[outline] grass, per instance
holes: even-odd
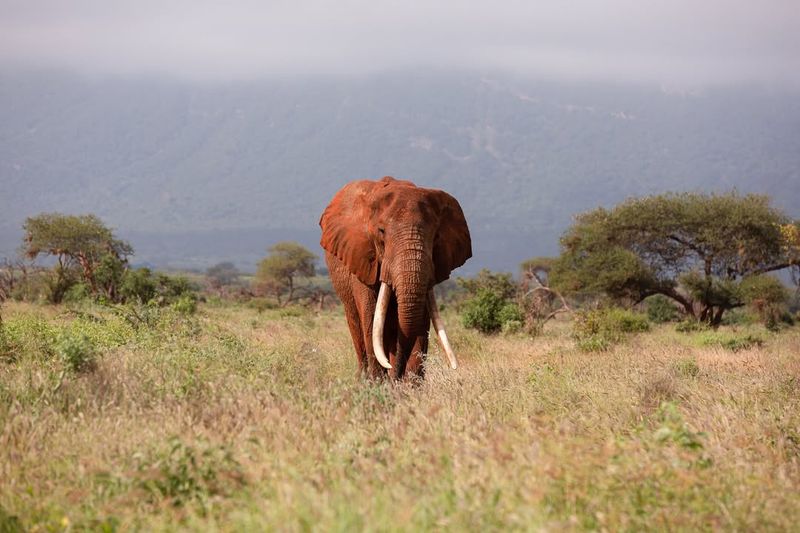
[[[64,309],[8,303],[3,309],[5,354],[0,354],[0,530],[79,530],[345,531],[464,530],[792,530],[800,517],[800,330],[769,334],[755,327],[720,334],[763,339],[735,351],[708,339],[708,332],[676,333],[673,326],[661,326],[598,353],[578,350],[568,321],[557,321],[534,341],[521,336],[485,336],[461,328],[456,316],[445,316],[461,365],[451,372],[434,348],[423,385],[373,383],[356,378],[356,365],[343,317],[337,312],[314,313],[250,308],[215,303],[187,316],[169,308],[139,328],[105,309],[87,309],[78,314]],[[64,339],[73,352],[91,355],[92,364],[73,372]]]

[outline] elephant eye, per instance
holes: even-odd
[[[378,227],[378,231],[382,236],[385,233],[385,229],[382,227]]]

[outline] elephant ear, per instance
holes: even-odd
[[[440,224],[433,244],[433,256],[435,283],[439,283],[449,278],[451,271],[461,266],[472,256],[471,239],[468,227],[461,207],[456,199],[443,191],[432,190],[438,206]]]
[[[356,275],[362,283],[369,285],[376,283],[378,268],[377,254],[367,228],[369,217],[367,196],[375,186],[375,182],[367,180],[350,182],[336,194],[323,213],[319,223],[322,230],[321,245],[326,251],[334,255],[346,265],[350,272]]]

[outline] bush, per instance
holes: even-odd
[[[494,273],[487,269],[483,269],[473,278],[457,278],[457,284],[464,289],[470,296],[476,296],[483,291],[488,291],[496,295],[503,300],[509,300],[513,298],[517,291],[517,287],[514,282],[510,273]]]
[[[55,355],[56,351],[55,347],[58,340],[58,333],[54,326],[40,315],[27,313],[14,316],[3,322],[3,334],[7,348],[14,351],[10,353],[12,360],[20,356],[30,357],[36,359],[48,359]]]
[[[10,363],[15,361],[17,358],[18,348],[10,337],[6,333],[1,321],[0,323],[0,362],[6,362]]]
[[[179,299],[186,296],[195,297],[196,289],[192,285],[188,279],[182,276],[171,276],[164,274],[159,274],[157,277],[158,296],[163,302],[168,304],[175,302]]]
[[[90,297],[90,289],[84,282],[78,282],[71,286],[64,295],[63,300],[66,303],[78,304],[84,301]]]
[[[195,287],[185,278],[181,276],[171,276],[164,274],[154,274],[147,268],[141,268],[130,270],[125,273],[119,292],[123,302],[146,304],[153,302],[160,306],[176,304],[178,308],[191,314],[196,308],[197,297]],[[189,303],[187,299],[192,299],[193,303]]]
[[[789,292],[779,279],[766,275],[750,276],[741,282],[741,288],[744,299],[766,328],[771,331],[778,331],[785,322],[783,318],[788,312]]]
[[[649,331],[650,327],[646,317],[644,315],[630,311],[616,308],[611,308],[607,314],[608,319],[612,324],[616,324],[619,329],[625,333],[633,333]]]
[[[61,335],[56,347],[56,352],[69,371],[76,372],[83,372],[93,370],[96,365],[96,349],[88,336],[84,334],[65,333]]]
[[[690,318],[678,323],[675,328],[677,332],[686,333],[690,333],[694,332],[705,331],[709,329],[708,324]]]
[[[150,496],[151,503],[157,503],[165,499],[174,506],[181,506],[191,502],[198,502],[206,506],[210,497],[227,494],[244,484],[245,479],[240,463],[234,459],[230,451],[223,447],[210,446],[199,449],[183,443],[177,438],[171,438],[169,444],[169,449],[146,458],[140,456],[138,468],[138,486]]]
[[[640,314],[617,308],[605,308],[594,310],[576,312],[573,327],[573,336],[577,341],[580,348],[587,351],[602,351],[623,340],[626,334],[649,331],[649,324],[646,317]]]
[[[141,268],[129,270],[124,275],[120,289],[120,294],[125,302],[138,302],[144,304],[149,302],[156,296],[157,288],[156,282],[148,268]]]
[[[721,323],[722,325],[733,326],[739,326],[753,324],[758,322],[758,318],[752,313],[739,308],[726,313],[723,317]]]
[[[700,339],[700,343],[704,346],[712,346],[719,347],[734,352],[763,346],[764,342],[762,338],[755,335],[728,335],[717,333],[712,333],[704,336]]]
[[[485,334],[494,333],[500,331],[506,323],[515,322],[523,323],[523,316],[516,304],[508,301],[493,291],[484,288],[479,290],[477,295],[464,302],[463,323],[466,328],[475,329]]]
[[[17,282],[11,292],[11,298],[16,301],[40,302],[48,299],[50,288],[50,278],[53,272],[42,270],[34,270]]]
[[[662,295],[655,295],[646,299],[647,316],[650,321],[657,324],[669,322],[676,320],[678,316],[678,310],[675,305],[670,299]]]
[[[505,322],[503,322],[501,329],[503,334],[513,334],[518,333],[523,330],[524,326],[524,322],[519,320],[512,319]]]
[[[512,302],[507,302],[500,310],[498,314],[498,318],[501,324],[504,325],[510,322],[518,322],[522,323],[524,320],[524,316],[516,303]]]
[[[275,309],[279,306],[276,302],[270,299],[262,297],[251,298],[247,303],[247,308],[255,309],[258,313],[262,313],[267,310]]]
[[[474,278],[457,278],[457,284],[469,294],[460,307],[463,314],[462,320],[465,328],[476,329],[484,334],[494,333],[502,330],[508,332],[518,331],[524,324],[525,318],[519,307],[513,300],[517,291],[517,286],[514,282],[510,273],[495,273],[483,268]]]
[[[188,294],[184,294],[177,298],[174,302],[171,307],[176,311],[181,314],[186,315],[194,315],[197,309],[197,300],[194,295]]]

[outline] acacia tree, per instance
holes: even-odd
[[[296,298],[298,291],[303,291],[299,281],[304,278],[312,278],[315,274],[315,265],[317,256],[298,243],[289,241],[284,241],[276,244],[268,249],[269,255],[259,262],[256,277],[256,285],[261,291],[273,295],[281,306],[289,305]]]
[[[745,279],[798,265],[798,251],[788,246],[784,228],[794,224],[785,214],[770,205],[769,197],[759,195],[731,193],[721,195],[696,193],[666,194],[630,199],[611,209],[597,209],[580,215],[561,239],[561,254],[550,272],[552,284],[563,291],[573,293],[603,293],[614,299],[636,304],[651,295],[660,294],[672,299],[689,315],[714,325],[719,324],[725,311],[744,305],[748,296],[739,285]]]
[[[224,288],[237,283],[241,272],[237,268],[231,261],[226,261],[215,264],[206,270],[206,275],[209,285],[212,289],[217,291],[221,294]]]
[[[784,251],[787,256],[793,260],[790,269],[791,278],[795,285],[798,293],[800,293],[800,221],[795,221],[794,223],[782,225],[780,229],[783,239]]]
[[[563,312],[572,312],[571,308],[562,294],[550,286],[549,276],[557,260],[551,257],[535,257],[522,262],[520,266],[521,270],[520,295],[518,297],[518,304],[525,317],[526,329],[530,332],[535,334],[540,333],[547,322]]]
[[[22,253],[32,261],[41,255],[50,255],[56,258],[56,281],[51,298],[55,302],[59,302],[77,272],[94,294],[102,292],[113,298],[120,274],[124,269],[128,256],[132,255],[133,249],[126,241],[116,238],[111,230],[96,215],[66,215],[58,213],[43,213],[34,217],[28,217],[23,225],[24,235]]]

